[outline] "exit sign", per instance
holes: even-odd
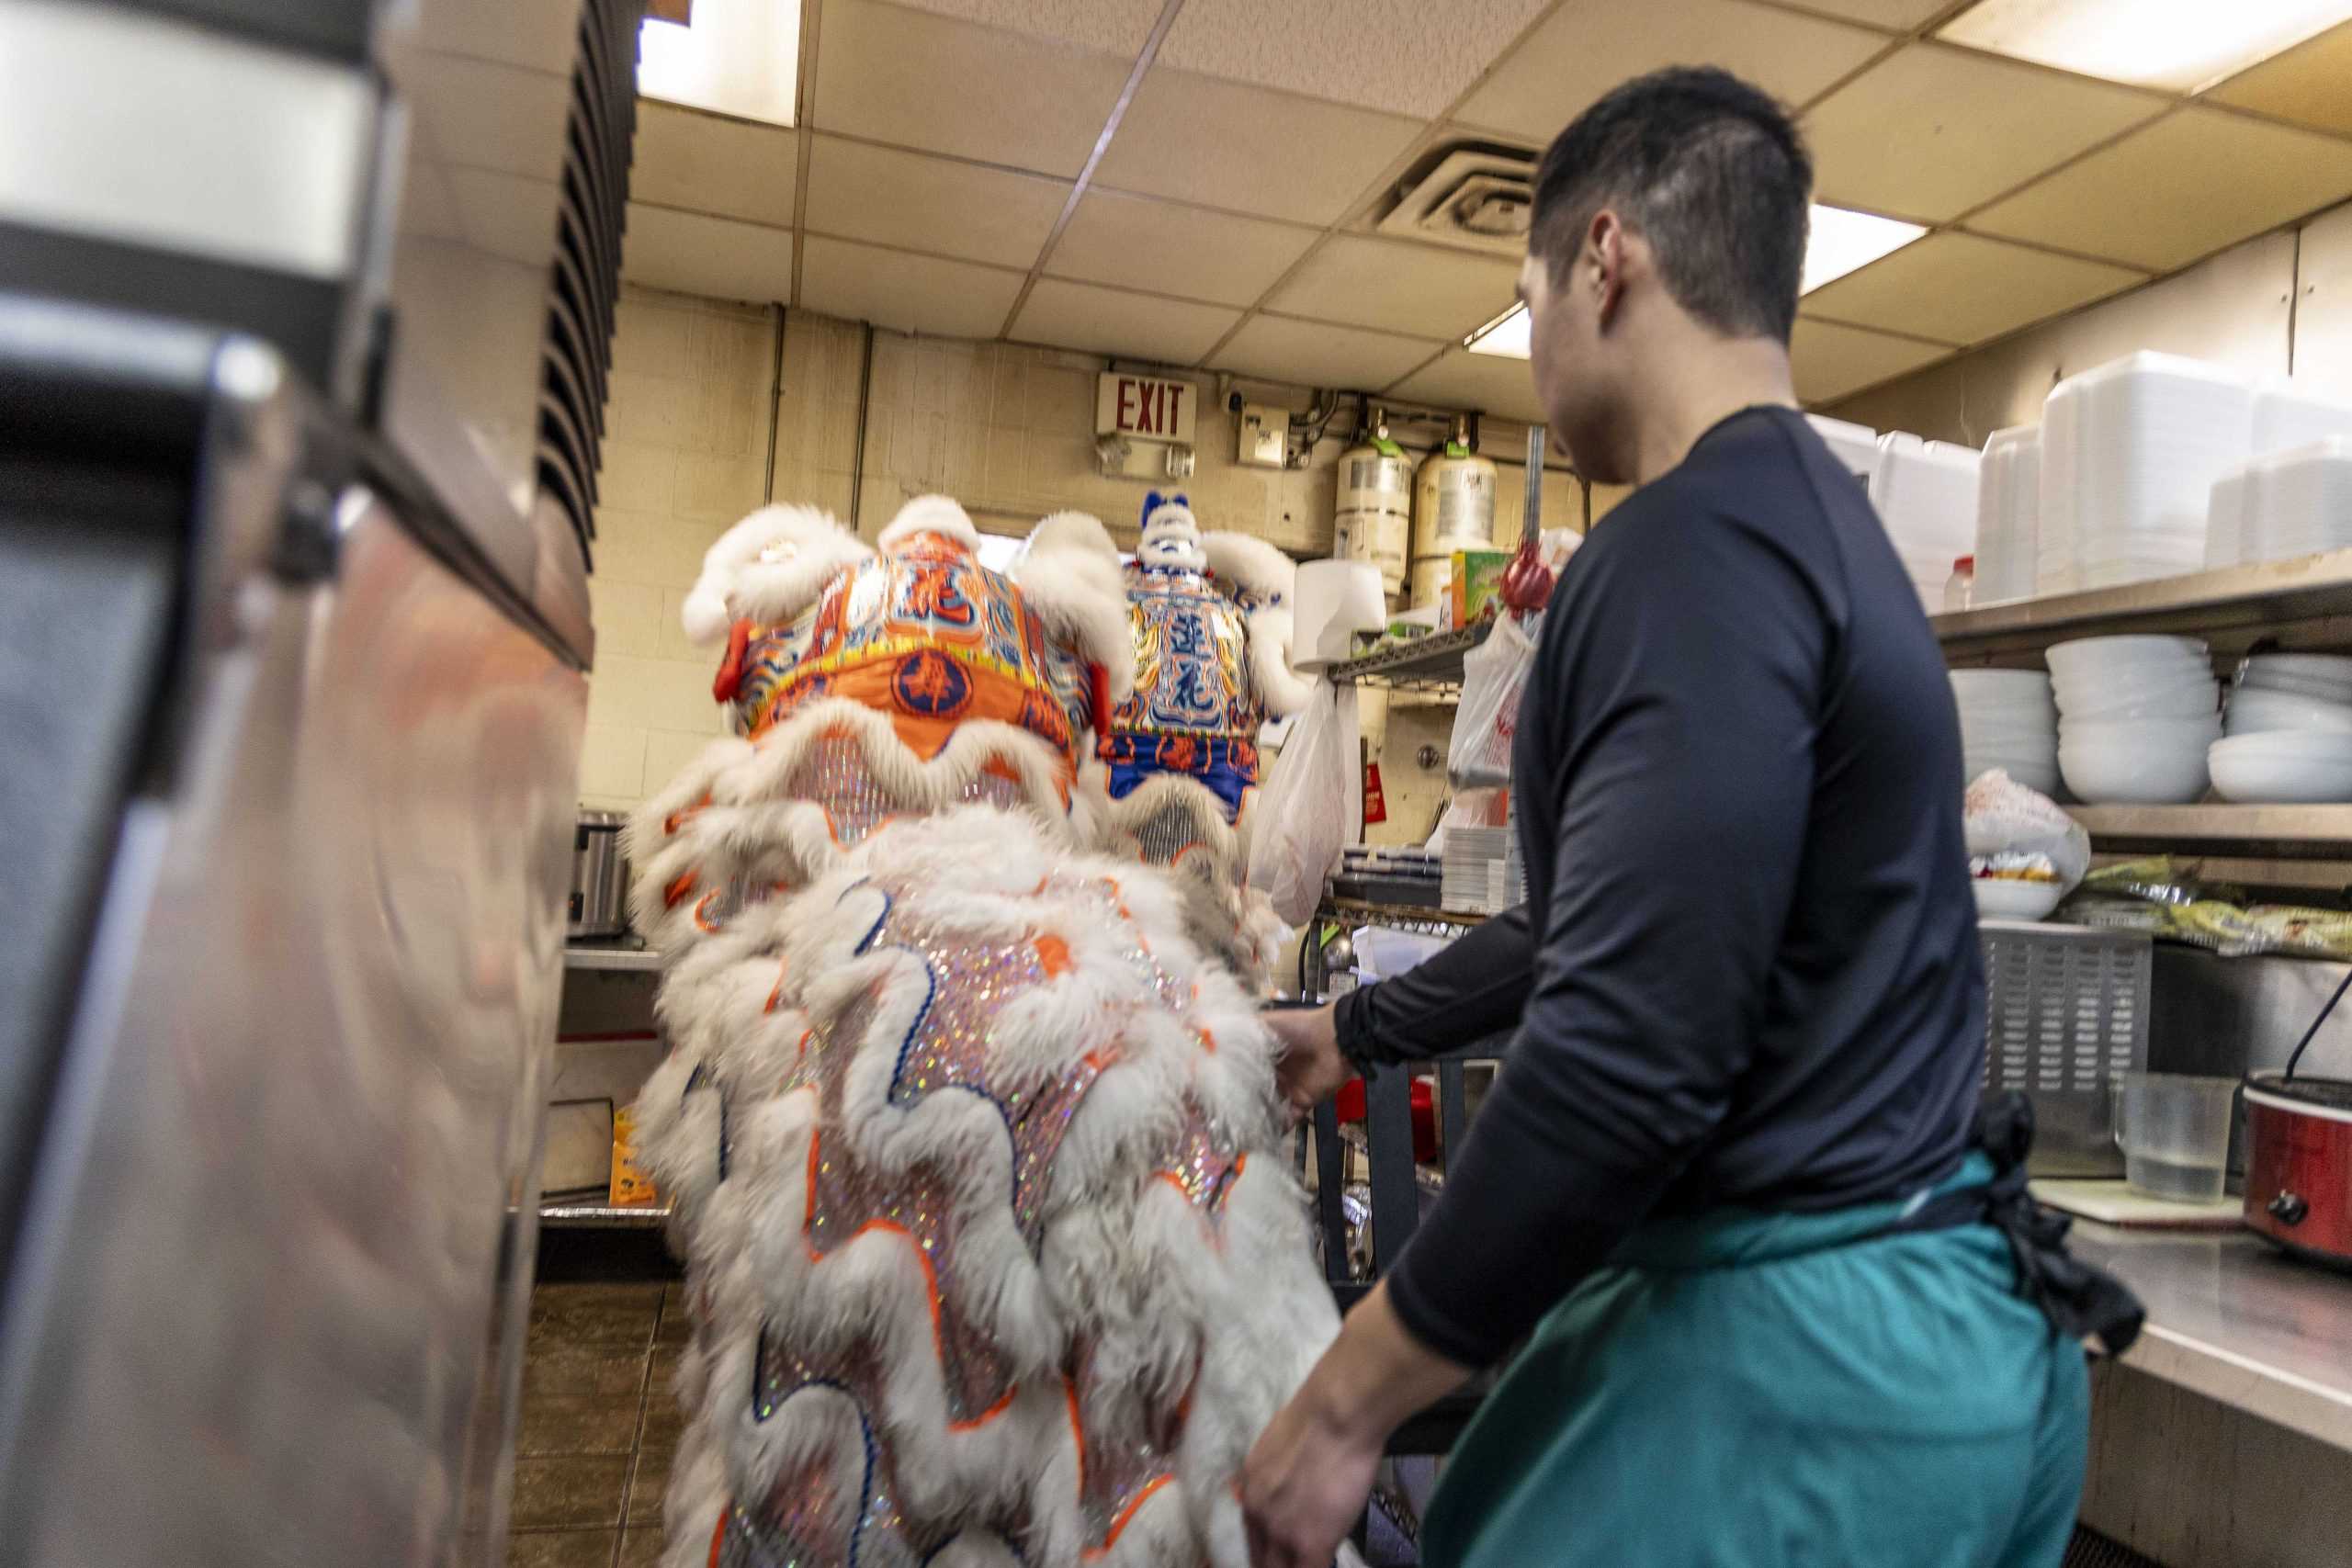
[[[1097,435],[1117,434],[1189,446],[1193,442],[1198,388],[1190,382],[1108,372],[1099,376],[1096,428]]]

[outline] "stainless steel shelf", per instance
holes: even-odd
[[[2015,601],[1929,616],[1948,658],[1955,662],[2037,663],[2033,657],[2051,643],[2085,636],[2129,633],[2165,633],[2202,636],[2223,655],[2238,653],[2258,641],[2273,638],[2300,647],[2352,645],[2352,548],[2289,559],[2245,565],[2059,596]]]
[[[2102,852],[2165,852],[2221,853],[2251,859],[2312,857],[2352,859],[2352,805],[2301,806],[2245,806],[2216,804],[2155,807],[2069,807]]]
[[[2109,1269],[2140,1296],[2148,1312],[2147,1328],[2121,1362],[2342,1450],[2352,1450],[2352,1277],[2290,1258],[2246,1231],[2220,1235],[2135,1231],[2078,1221],[2071,1231],[2070,1247],[2085,1260]]]
[[[650,949],[613,944],[583,944],[568,945],[565,951],[565,968],[628,972],[652,972],[661,969],[663,954]]]
[[[1435,690],[1459,687],[1463,679],[1463,655],[1482,644],[1492,629],[1492,621],[1485,621],[1453,631],[1438,633],[1353,660],[1334,663],[1326,671],[1334,682],[1377,685],[1407,690]]]
[[[666,1224],[672,1212],[668,1204],[624,1207],[603,1203],[544,1203],[537,1212],[541,1228],[584,1229],[656,1229]]]

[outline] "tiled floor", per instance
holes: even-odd
[[[678,1285],[651,1282],[618,1284],[548,1283],[536,1288],[532,1301],[514,1478],[509,1562],[513,1568],[650,1568],[660,1558],[662,1497],[682,1421],[670,1392],[687,1326]]]

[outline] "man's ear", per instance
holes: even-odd
[[[1594,214],[1586,235],[1586,259],[1575,286],[1594,288],[1599,324],[1604,331],[1611,323],[1626,286],[1629,234],[1617,214],[1606,206]]]

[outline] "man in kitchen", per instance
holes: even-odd
[[[1406,1060],[1516,1026],[1503,1067],[1433,1212],[1250,1457],[1242,1495],[1259,1568],[1322,1563],[1360,1510],[1387,1434],[1419,1407],[1519,1348],[1451,1459],[1421,1534],[1430,1565],[2055,1567],[2073,1527],[2087,1444],[2084,1333],[2129,1339],[2133,1303],[2062,1256],[2022,1197],[2020,1128],[1973,1144],[1985,995],[1962,829],[1960,737],[1941,657],[1902,564],[1864,497],[1797,412],[1787,352],[1807,239],[1811,161],[1782,108],[1723,72],[1678,68],[1625,84],[1577,118],[1544,156],[1521,292],[1532,318],[1532,375],[1553,434],[1590,481],[1636,486],[1566,566],[1544,621],[1516,738],[1514,806],[1531,898],[1414,971],[1313,1012],[1279,1015],[1286,1091],[1302,1109],[1365,1065]]]

